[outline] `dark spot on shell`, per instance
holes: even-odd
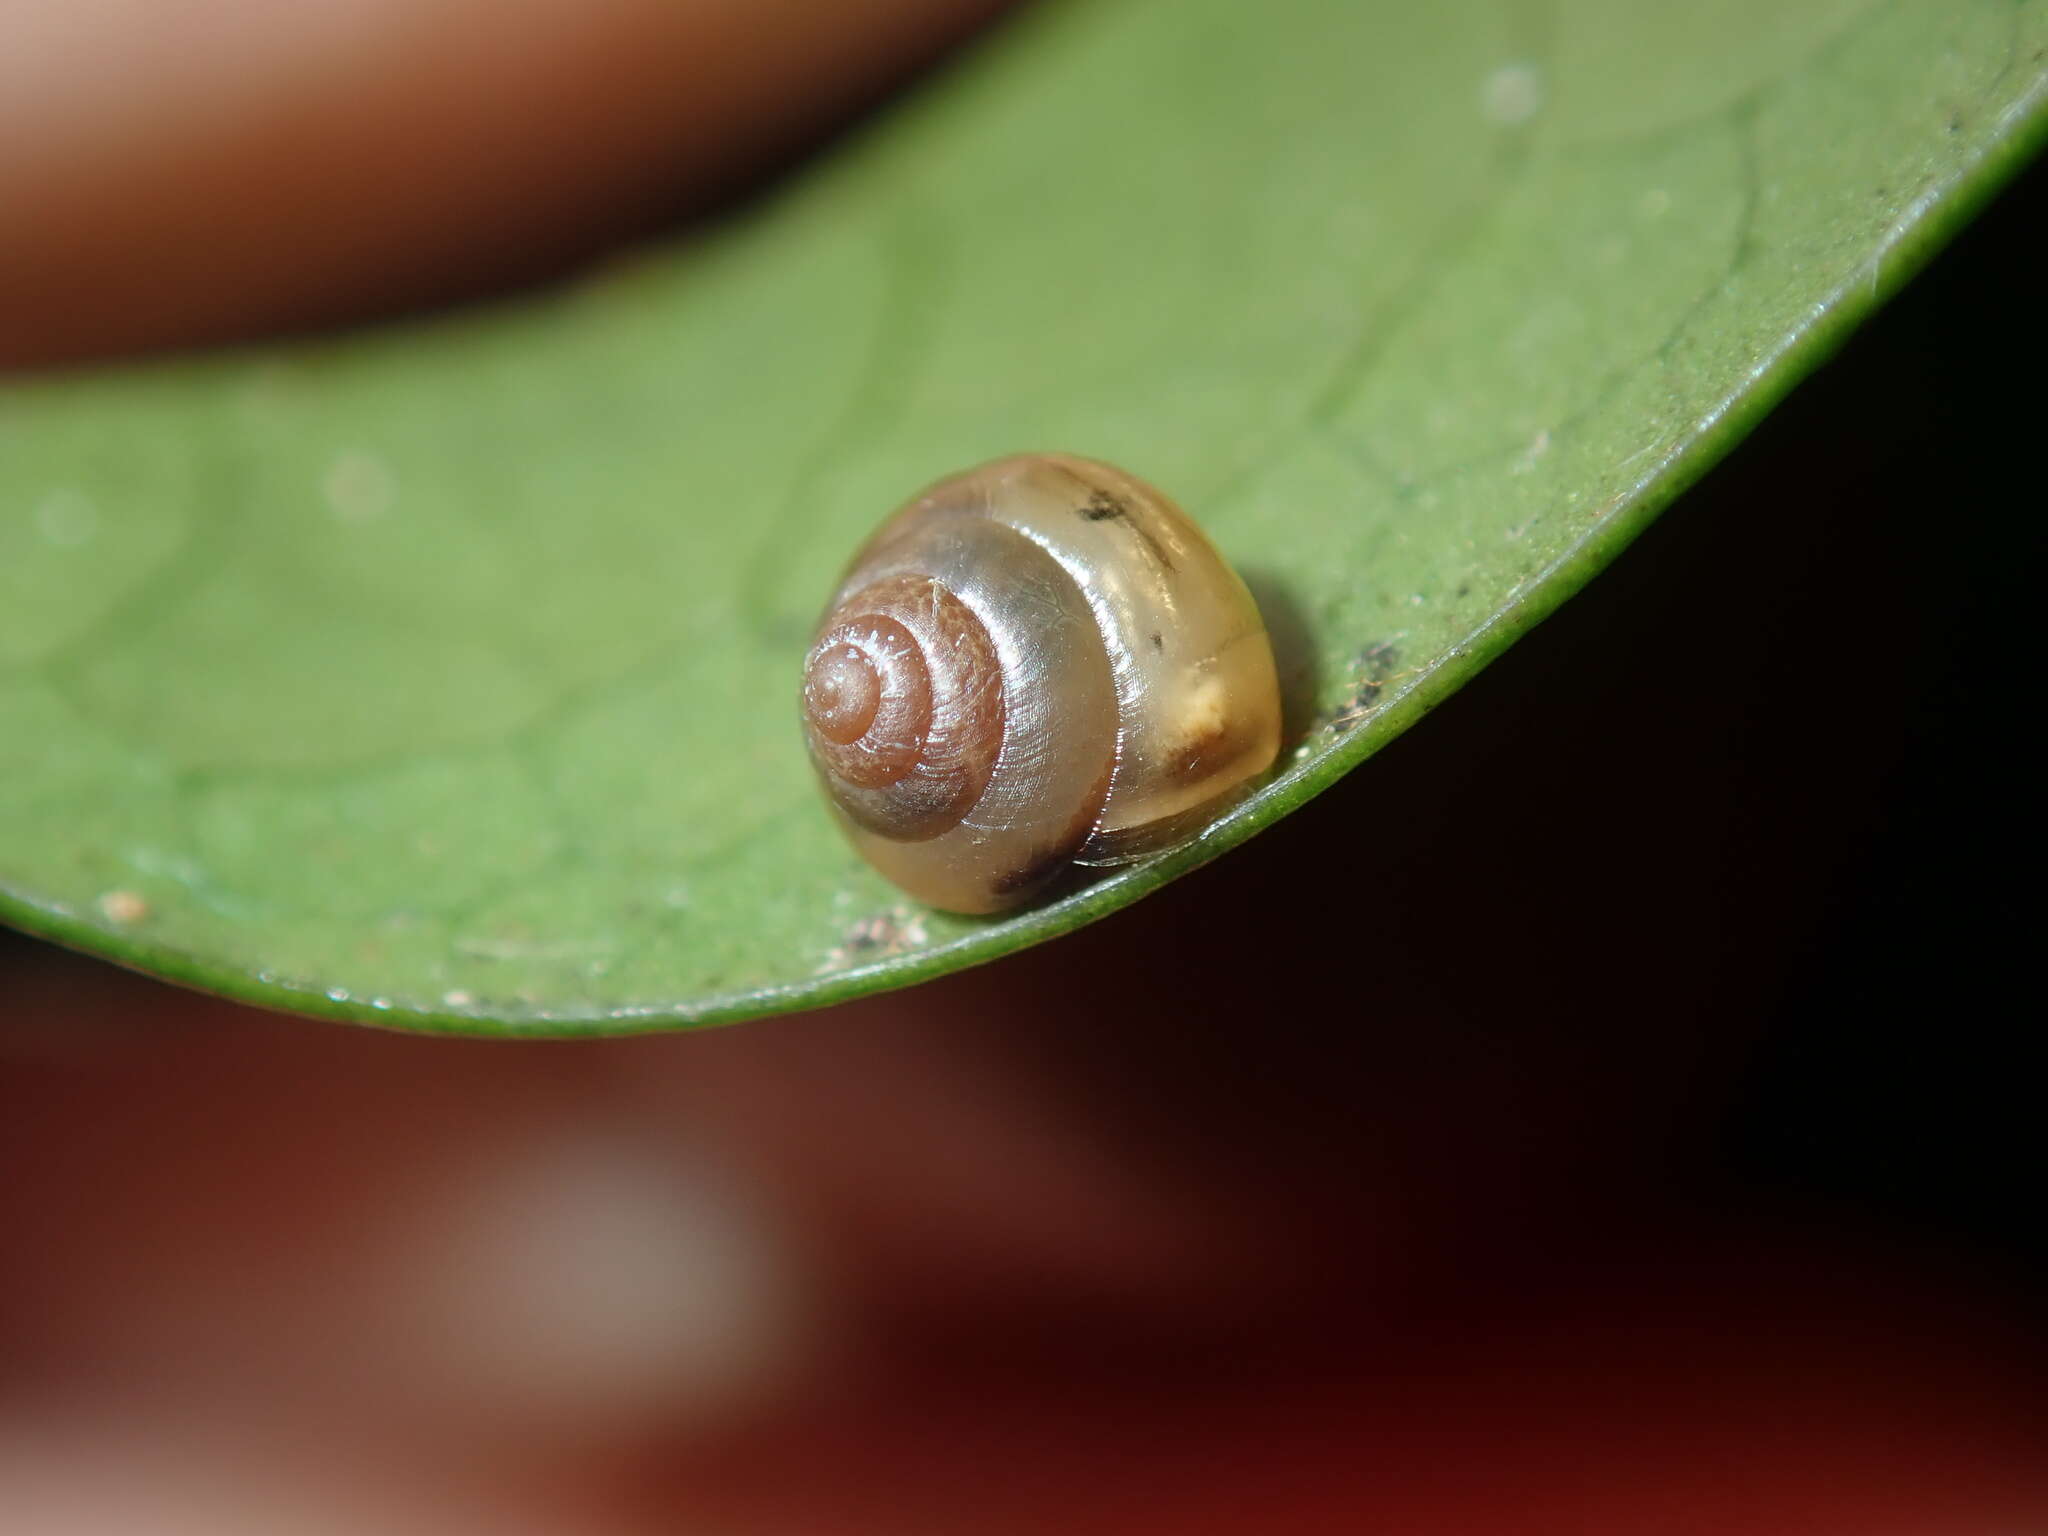
[[[1088,500],[1079,509],[1079,514],[1085,521],[1097,522],[1126,515],[1126,509],[1120,501],[1109,493],[1099,490],[1092,493]]]
[[[1147,527],[1143,516],[1134,512],[1124,499],[1070,471],[1070,478],[1087,493],[1086,498],[1075,510],[1082,519],[1091,523],[1121,518],[1143,544],[1149,557],[1164,571],[1170,573],[1175,569],[1171,558],[1153,530]]]
[[[1161,633],[1154,631],[1149,636],[1150,642],[1155,651],[1159,651],[1163,650],[1163,637]]]

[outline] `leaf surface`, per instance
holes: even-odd
[[[1345,0],[1070,0],[1029,13],[887,120],[742,219],[521,304],[315,344],[17,384],[0,391],[0,916],[115,959],[262,1004],[395,1026],[489,1033],[607,1033],[719,1021],[844,999],[990,958],[1112,911],[1265,826],[1367,758],[1578,588],[1920,263],[2041,139],[2048,91],[2048,5],[2038,0],[1736,0],[1690,7],[1601,0],[1368,7]],[[1294,731],[1283,773],[1194,842],[1038,910],[991,923],[912,906],[852,859],[817,802],[794,718],[795,675],[817,608],[847,554],[883,513],[944,472],[1029,447],[1116,460],[1172,491],[1250,577],[1280,638]]]

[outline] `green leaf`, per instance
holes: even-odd
[[[921,98],[748,218],[525,305],[316,345],[15,385],[0,395],[0,915],[54,938],[234,996],[316,1014],[471,1033],[608,1033],[722,1020],[831,1002],[988,959],[1110,912],[1273,822],[1414,722],[1593,574],[1943,240],[2043,135],[2048,3],[2010,0],[1361,5],[1352,0],[1100,0],[1033,11]],[[1189,505],[1268,602],[1294,693],[1296,742],[1278,779],[1195,842],[1035,912],[990,923],[918,910],[853,861],[816,801],[794,722],[794,676],[816,609],[853,544],[887,510],[939,474],[1020,448],[1063,448],[1127,464]]]

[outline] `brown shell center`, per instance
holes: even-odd
[[[920,639],[899,617],[872,610],[848,615],[815,644],[806,666],[804,707],[814,753],[845,783],[867,789],[895,784],[917,771],[932,724],[933,700],[929,660]]]
[[[827,777],[835,804],[854,824],[902,842],[936,837],[956,824],[980,798],[1004,741],[1004,689],[1000,659],[981,619],[957,597],[928,576],[899,574],[881,578],[848,596],[826,619],[805,666],[804,713],[812,756]]]
[[[812,658],[805,682],[805,707],[813,727],[829,741],[842,745],[857,741],[871,726],[882,699],[882,682],[859,648],[848,642],[825,648]]]

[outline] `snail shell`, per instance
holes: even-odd
[[[1023,455],[995,461],[939,482],[889,518],[855,557],[821,621],[806,663],[802,709],[811,756],[842,826],[860,854],[911,895],[942,909],[985,914],[1025,903],[1072,863],[1120,863],[1192,831],[1224,797],[1272,764],[1280,738],[1280,702],[1270,641],[1250,593],[1192,521],[1161,492],[1111,465],[1064,455]]]

